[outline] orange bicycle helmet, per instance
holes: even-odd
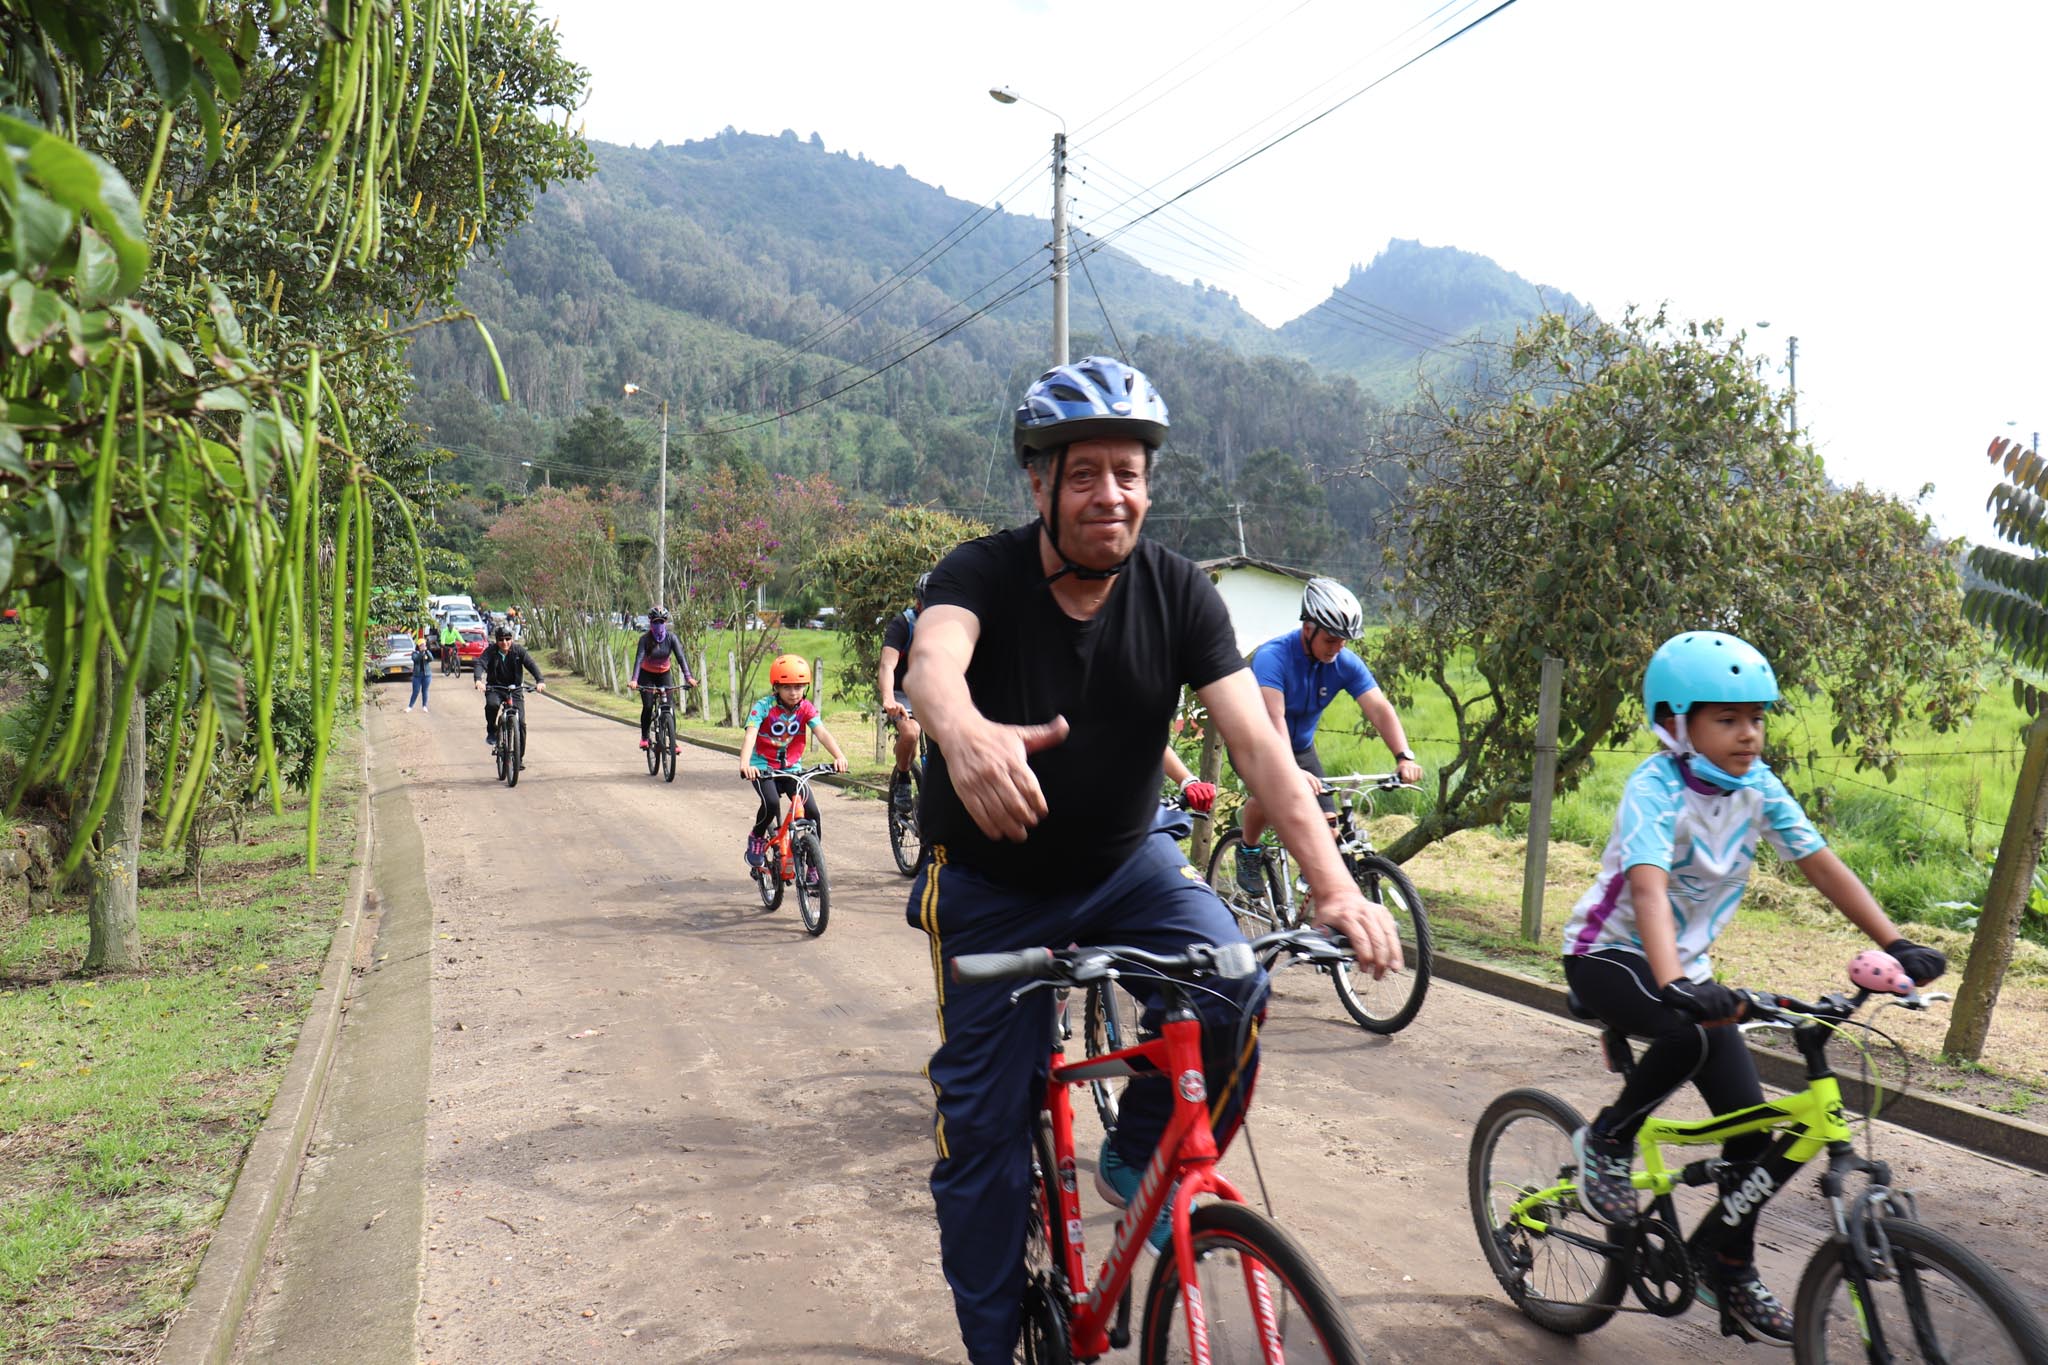
[[[771,684],[776,686],[789,685],[807,685],[812,681],[809,663],[800,655],[784,654],[777,657],[771,664],[770,673]]]

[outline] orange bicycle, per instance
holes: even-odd
[[[1205,979],[1241,978],[1258,970],[1260,961],[1284,958],[1322,963],[1350,951],[1313,929],[1295,929],[1264,936],[1250,944],[1196,945],[1183,954],[1162,955],[1125,947],[1084,947],[959,956],[950,961],[956,982],[1021,980],[1013,1000],[1039,989],[1103,986],[1132,974],[1164,991],[1164,1022],[1159,1037],[1079,1062],[1066,1062],[1058,1011],[1053,1011],[1051,1073],[1033,1134],[1033,1213],[1028,1234],[1021,1360],[1037,1365],[1092,1360],[1130,1343],[1131,1291],[1140,1250],[1164,1209],[1170,1208],[1171,1244],[1156,1262],[1141,1321],[1139,1360],[1147,1365],[1171,1361],[1362,1362],[1365,1356],[1329,1282],[1291,1235],[1251,1206],[1216,1169],[1219,1158],[1205,1090],[1199,1019],[1190,1001]],[[1144,1176],[1115,1230],[1106,1259],[1092,1284],[1086,1275],[1070,1087],[1143,1072],[1175,1077],[1173,1112]]]
[[[812,937],[821,935],[827,926],[830,909],[830,893],[818,825],[807,816],[810,782],[815,776],[837,770],[831,762],[804,769],[770,769],[762,777],[792,779],[797,791],[781,799],[781,819],[768,836],[764,866],[750,870],[765,909],[772,911],[780,907],[786,887],[793,888],[802,923]]]

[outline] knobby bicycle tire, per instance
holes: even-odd
[[[765,910],[772,912],[779,908],[784,894],[784,886],[780,874],[781,855],[775,839],[770,836],[764,855],[763,865],[753,871],[758,892]]]
[[[1068,1317],[1056,1284],[1065,1260],[1064,1229],[1059,1198],[1058,1173],[1053,1158],[1050,1115],[1040,1110],[1033,1128],[1031,1202],[1024,1252],[1025,1278],[1018,1357],[1026,1365],[1070,1365],[1071,1353]]]
[[[912,810],[907,816],[896,808],[893,787],[886,799],[888,804],[887,823],[892,856],[899,872],[906,877],[915,876],[922,848],[918,800],[921,791],[921,764],[911,770]]]
[[[503,781],[507,775],[507,752],[505,743],[502,733],[493,747],[496,776],[498,780]]]
[[[1517,1088],[1494,1099],[1475,1125],[1468,1163],[1468,1203],[1486,1262],[1517,1307],[1536,1324],[1561,1335],[1582,1335],[1607,1324],[1625,1293],[1628,1267],[1622,1257],[1604,1255],[1567,1241],[1516,1228],[1502,1231],[1501,1212],[1524,1192],[1547,1188],[1570,1176],[1575,1165],[1569,1138],[1585,1122],[1571,1105],[1545,1091]],[[1605,1228],[1573,1204],[1546,1206],[1546,1221],[1584,1236],[1612,1238]],[[1530,1127],[1503,1151],[1503,1141],[1518,1122]]]
[[[797,836],[793,844],[794,892],[803,926],[812,937],[821,936],[827,927],[830,911],[829,879],[817,833],[806,831]],[[808,884],[808,873],[816,870],[817,878],[815,885]]]
[[[652,722],[647,740],[647,747],[644,753],[648,774],[653,777],[659,772],[660,756],[657,746],[659,742],[659,720],[657,716]]]
[[[662,738],[659,759],[665,783],[671,783],[675,780],[677,761],[677,745],[673,711],[671,710],[664,718],[662,724]]]
[[[524,726],[522,721],[518,726],[514,727],[507,745],[506,772],[506,780],[508,787],[516,787],[523,767],[524,739]],[[501,723],[501,738],[505,735],[506,727]]]
[[[1262,871],[1266,889],[1264,902],[1259,902],[1248,896],[1236,880],[1237,851],[1244,846],[1241,829],[1233,826],[1218,839],[1209,860],[1205,877],[1211,888],[1230,910],[1240,929],[1248,939],[1289,927],[1282,890],[1281,875],[1270,850]]]
[[[1366,1356],[1329,1281],[1290,1234],[1259,1212],[1239,1203],[1225,1202],[1202,1206],[1191,1212],[1190,1231],[1197,1268],[1217,1267],[1214,1284],[1205,1274],[1201,1300],[1210,1333],[1211,1358],[1219,1363],[1262,1361],[1267,1357],[1255,1333],[1246,1262],[1256,1263],[1268,1278],[1265,1288],[1289,1361],[1318,1359],[1345,1365],[1364,1362]],[[1186,1322],[1176,1255],[1159,1255],[1144,1306],[1139,1359],[1145,1365],[1186,1360],[1187,1342],[1174,1335]]]
[[[1358,859],[1350,869],[1363,895],[1386,906],[1402,939],[1404,966],[1402,973],[1390,973],[1377,981],[1350,965],[1338,965],[1331,973],[1338,998],[1346,1010],[1363,1029],[1379,1035],[1395,1034],[1412,1022],[1422,1006],[1432,975],[1432,936],[1421,901],[1411,881],[1395,863],[1375,853]]]
[[[1130,1046],[1134,1040],[1134,1015],[1114,982],[1103,981],[1090,984],[1086,990],[1083,1013],[1083,1034],[1086,1056],[1093,1058]],[[1092,1080],[1089,1085],[1097,1113],[1106,1133],[1116,1126],[1125,1079]]]
[[[1947,1235],[1909,1218],[1883,1218],[1879,1225],[1898,1271],[1897,1278],[1874,1285],[1873,1301],[1859,1305],[1881,1323],[1887,1347],[1899,1365],[1933,1359],[1988,1365],[2048,1365],[2048,1330],[1993,1267]],[[1803,1365],[1866,1359],[1849,1273],[1850,1248],[1837,1236],[1817,1250],[1801,1278],[1795,1302],[1794,1360]],[[1923,1330],[1933,1337],[1932,1350],[1919,1337]]]

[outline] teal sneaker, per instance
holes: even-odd
[[[1261,845],[1244,845],[1237,850],[1235,879],[1238,887],[1247,897],[1256,900],[1267,897],[1270,893],[1265,874],[1265,848]]]
[[[1129,1165],[1116,1152],[1111,1138],[1105,1138],[1099,1153],[1095,1182],[1097,1191],[1104,1200],[1118,1208],[1125,1208],[1136,1194],[1144,1174],[1143,1168]],[[1147,1240],[1155,1253],[1164,1253],[1171,1236],[1170,1199],[1167,1208],[1163,1209]]]

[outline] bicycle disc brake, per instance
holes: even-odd
[[[1629,1286],[1646,1311],[1658,1316],[1676,1316],[1688,1310],[1694,1299],[1698,1279],[1687,1248],[1675,1228],[1656,1218],[1639,1218],[1628,1233]]]

